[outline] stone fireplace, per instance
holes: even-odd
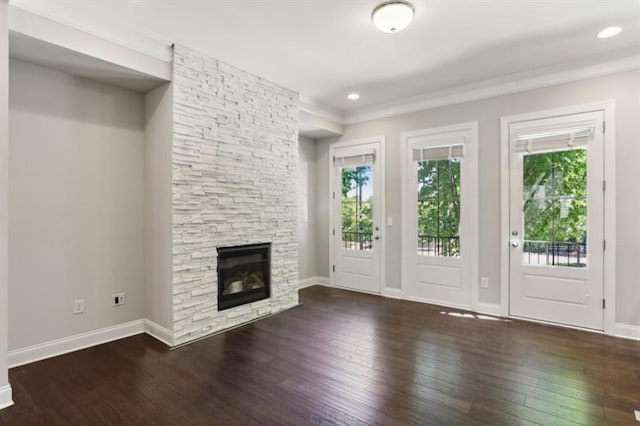
[[[298,177],[298,95],[276,84],[176,44],[174,50],[173,85],[172,202],[172,311],[174,344],[182,344],[298,305],[297,185]],[[234,260],[232,255],[246,249],[251,251]]]
[[[218,307],[219,311],[261,300],[266,299],[270,296],[270,280],[271,276],[270,261],[271,244],[250,245],[218,248]]]

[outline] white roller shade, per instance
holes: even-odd
[[[342,167],[355,167],[375,163],[375,152],[371,150],[371,152],[354,155],[340,156],[334,157],[334,162],[337,166]]]
[[[567,149],[575,147],[587,146],[590,140],[592,140],[595,132],[595,124],[591,124],[584,126],[574,127],[561,129],[543,130],[518,134],[515,139],[513,148],[516,153],[546,152]]]
[[[443,160],[445,159],[460,158],[464,158],[464,144],[454,144],[450,145],[446,145],[421,148],[412,148],[412,155],[413,161]]]

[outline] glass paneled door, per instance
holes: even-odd
[[[510,124],[510,227],[510,315],[596,329],[603,329],[602,297],[603,293],[603,116],[602,111],[558,117]]]
[[[408,298],[431,303],[470,309],[474,300],[472,284],[475,280],[478,251],[477,240],[477,190],[476,159],[477,123],[463,123],[457,125],[420,130],[403,134],[404,159],[403,164],[403,229],[402,282]]]
[[[334,285],[366,292],[381,293],[380,273],[381,269],[381,201],[378,154],[380,150],[379,143],[333,148],[333,212],[334,224],[332,235],[334,260],[332,270],[332,281]]]

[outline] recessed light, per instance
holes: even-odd
[[[350,93],[347,97],[349,100],[354,101],[358,100],[360,99],[360,95],[357,93]]]
[[[612,26],[614,27],[608,27],[599,32],[597,36],[598,38],[603,39],[612,37],[617,35],[623,30],[619,27]]]
[[[387,0],[377,5],[374,9],[371,16],[374,24],[381,31],[389,33],[393,33],[401,31],[407,27],[412,21],[415,11],[414,7],[409,1],[403,0]]]

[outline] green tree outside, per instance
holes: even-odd
[[[460,252],[459,237],[460,215],[460,199],[461,169],[460,158],[421,161],[417,163],[418,191],[417,195],[418,203],[418,242],[420,250],[428,249],[426,254],[442,256],[459,256]]]
[[[444,160],[432,160],[418,162],[418,231],[420,235],[443,237],[457,237],[459,233],[460,213],[460,159],[446,159]]]
[[[347,241],[358,241],[358,234],[372,234],[373,220],[373,197],[369,196],[366,200],[364,198],[364,189],[369,181],[369,174],[371,170],[371,166],[359,166],[354,168],[350,168],[346,167],[342,169],[342,231]],[[348,195],[353,192],[353,195]]]
[[[567,242],[586,242],[587,212],[587,152],[583,148],[564,151],[526,155],[523,159],[523,205],[524,239],[531,241]]]
[[[523,203],[524,239],[528,241],[586,243],[587,211],[587,151],[582,149],[564,151],[525,155],[523,159]],[[455,239],[459,238],[460,216],[461,166],[460,159],[448,159],[421,161],[417,163],[418,235],[440,239]],[[370,165],[342,169],[342,228],[349,238],[356,238],[356,234],[371,234],[373,225],[373,200],[371,196],[363,200],[363,189],[369,182]],[[458,244],[449,255],[460,255]]]

